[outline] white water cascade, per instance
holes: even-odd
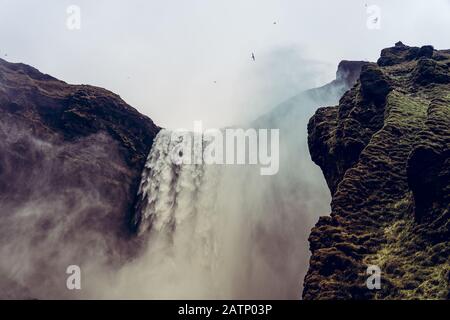
[[[219,175],[219,167],[200,164],[187,165],[174,163],[172,156],[180,140],[174,138],[171,132],[163,129],[157,136],[145,166],[138,195],[141,199],[141,206],[138,210],[136,225],[140,234],[149,229],[159,232],[167,232],[182,226],[185,221],[194,217],[200,221],[205,212],[214,212],[214,207],[217,189],[216,185]],[[193,147],[201,150],[202,145],[195,145]]]
[[[340,95],[331,92],[318,97],[300,96],[286,103],[283,109],[253,124],[254,128],[279,128],[279,171],[276,175],[266,176],[260,175],[260,165],[238,165],[178,164],[171,159],[172,150],[179,141],[173,138],[172,131],[162,130],[156,137],[143,172],[139,192],[139,201],[134,223],[147,246],[145,252],[138,258],[124,267],[119,274],[117,287],[110,297],[121,297],[119,292],[132,292],[127,297],[155,299],[297,299],[301,297],[303,279],[309,263],[309,246],[307,241],[311,228],[320,216],[328,213],[330,195],[320,170],[310,159],[307,144],[306,124],[318,105],[336,103]],[[203,135],[192,148],[196,150],[208,143],[209,138]]]
[[[246,194],[238,191],[241,185],[231,186],[232,181],[236,181],[238,175],[247,173],[249,168],[200,164],[175,164],[170,155],[179,141],[174,139],[170,131],[162,130],[156,138],[145,166],[139,191],[140,203],[136,223],[140,234],[149,233],[149,249],[147,256],[152,260],[151,267],[153,272],[151,279],[164,288],[157,297],[204,298],[224,298],[246,296],[242,290],[248,277],[244,260],[250,254],[247,250],[252,232],[248,227],[250,215],[242,214],[242,197]],[[202,145],[194,145],[194,148],[202,148]],[[203,137],[201,144],[208,138]]]
[[[302,274],[308,259],[308,249],[306,238],[312,223],[304,214],[309,204],[300,197],[302,189],[294,184],[293,168],[284,164],[286,169],[280,168],[280,173],[274,176],[260,176],[259,166],[241,165],[175,164],[170,155],[178,141],[172,138],[172,131],[162,130],[156,137],[143,172],[139,193],[140,201],[135,219],[135,223],[141,236],[148,237],[148,246],[144,259],[140,258],[134,266],[128,267],[128,272],[139,274],[139,282],[133,285],[134,290],[145,282],[147,288],[136,297],[156,298],[217,299],[299,298],[301,294]],[[196,148],[200,148],[206,143],[207,137],[203,136]]]

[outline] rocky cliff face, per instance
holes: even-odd
[[[431,46],[409,47],[399,42],[393,47],[382,50],[380,60],[363,66],[358,83],[342,97],[338,106],[318,109],[308,124],[308,142],[312,159],[321,168],[332,195],[332,215],[320,218],[309,236],[311,255],[309,270],[305,278],[303,297],[307,299],[365,299],[450,298],[450,126],[450,50],[434,50]],[[381,270],[381,290],[369,290],[366,285],[368,265],[378,265]]]
[[[152,121],[128,105],[118,96],[104,89],[85,85],[69,85],[24,64],[9,63],[0,59],[0,257],[0,297],[41,297],[44,291],[47,297],[65,297],[65,268],[72,263],[88,268],[89,263],[94,261],[109,264],[117,263],[129,256],[136,247],[128,225],[136,195],[142,169],[154,138],[159,129]]]

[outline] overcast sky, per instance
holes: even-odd
[[[39,0],[0,0],[0,56],[10,61],[26,63],[67,82],[89,84],[104,87],[118,94],[131,105],[152,118],[159,125],[172,128],[192,128],[194,120],[202,120],[207,127],[235,124],[253,117],[304,89],[326,83],[333,78],[338,62],[343,59],[376,60],[382,48],[393,45],[398,39],[409,45],[433,44],[436,48],[450,48],[450,0],[408,1],[370,1],[230,0],[122,0]],[[67,7],[73,4],[81,8],[81,29],[72,31],[67,28]],[[379,29],[369,29],[367,23],[374,13],[366,11],[373,4],[380,8]],[[253,51],[257,61],[250,59]]]

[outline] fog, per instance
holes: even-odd
[[[67,82],[90,84],[110,89],[162,127],[192,129],[194,120],[201,120],[206,128],[235,125],[280,129],[280,173],[264,178],[255,167],[228,167],[198,176],[194,168],[183,168],[186,175],[160,181],[158,187],[170,189],[176,209],[162,209],[170,218],[169,227],[145,232],[133,240],[112,233],[110,227],[124,221],[108,221],[109,213],[124,210],[113,202],[125,192],[128,179],[114,169],[123,165],[110,138],[101,133],[67,145],[57,141],[42,141],[31,136],[27,129],[5,122],[0,125],[0,148],[15,152],[0,154],[2,202],[0,228],[0,295],[4,297],[47,298],[300,298],[309,257],[307,237],[318,216],[328,214],[330,195],[320,171],[311,161],[307,149],[306,123],[317,107],[337,103],[342,87],[313,98],[302,91],[331,82],[340,60],[376,60],[381,49],[400,40],[409,45],[431,44],[438,48],[450,48],[450,40],[441,34],[450,29],[450,1],[347,1],[239,1],[111,1],[32,1],[0,0],[0,36],[2,40],[0,55],[8,61],[26,63]],[[70,293],[65,286],[65,266],[78,263],[83,269],[83,291]],[[77,168],[68,168],[61,159],[67,154],[93,160],[85,174],[78,177]],[[81,30],[69,30],[66,26],[68,5],[77,5],[81,10]],[[380,10],[380,29],[369,29],[367,5],[377,5]],[[98,169],[124,184],[105,191]],[[157,201],[167,204],[162,195]],[[14,166],[17,162],[21,164],[21,171]]]
[[[169,1],[71,0],[51,1],[0,0],[0,37],[2,41],[0,55],[14,62],[23,62],[70,83],[84,83],[104,87],[117,93],[127,102],[150,117],[160,126],[169,128],[190,127],[194,120],[202,120],[208,127],[221,127],[257,117],[261,113],[305,89],[325,83],[333,79],[336,66],[340,60],[377,60],[380,50],[400,40],[409,45],[431,44],[441,49],[450,47],[450,40],[441,34],[450,29],[450,4],[449,0],[413,1],[396,1],[380,0],[373,2],[354,0],[342,2],[321,0],[315,1],[277,0],[222,1],[216,0]],[[81,11],[81,29],[69,30],[66,26],[68,5],[78,5]],[[371,16],[365,5],[377,5],[380,9],[380,29],[369,29],[366,22]],[[309,62],[319,66],[318,70],[312,70]],[[251,61],[251,52],[255,52],[256,62]]]
[[[261,176],[259,166],[174,165],[160,153],[160,139],[156,140],[149,163],[159,163],[148,167],[142,178],[153,186],[148,194],[155,201],[148,214],[162,217],[162,223],[150,216],[150,226],[131,238],[121,235],[119,226],[125,227],[126,191],[131,181],[122,172],[123,162],[112,139],[102,132],[73,142],[64,142],[57,137],[43,140],[31,135],[29,127],[12,116],[2,116],[0,124],[0,196],[2,218],[0,222],[0,298],[71,299],[75,298],[202,299],[224,298],[231,299],[299,299],[309,257],[307,237],[318,216],[327,214],[330,196],[319,169],[310,161],[306,145],[306,123],[318,105],[336,104],[342,89],[338,86],[328,90],[318,90],[316,99],[306,91],[280,105],[273,111],[247,126],[280,129],[280,171],[275,175]],[[74,264],[80,266],[82,273],[82,290],[71,291],[66,288],[66,267]]]
[[[306,123],[318,105],[337,103],[343,88],[337,86],[328,91],[319,89],[320,98],[314,99],[307,91],[280,105],[272,112],[252,123],[253,128],[279,128],[280,140],[279,151],[280,171],[273,175],[261,176],[260,165],[175,164],[170,154],[177,151],[177,143],[170,131],[161,132],[154,144],[143,175],[143,183],[140,194],[142,205],[137,217],[140,237],[148,237],[146,248],[142,254],[115,273],[111,274],[109,281],[96,281],[92,295],[110,298],[165,299],[300,299],[304,277],[308,267],[309,253],[307,239],[311,228],[320,215],[328,214],[330,195],[320,171],[309,158],[306,140]]]
[[[124,230],[124,204],[130,179],[116,168],[123,166],[123,160],[118,154],[116,142],[107,135],[100,133],[72,142],[62,143],[61,139],[41,139],[31,133],[30,125],[2,114],[0,125],[0,281],[0,298],[48,299],[86,297],[89,291],[80,293],[66,290],[66,268],[70,265],[81,265],[86,283],[96,279],[108,270],[113,270],[122,263],[133,251],[133,241],[124,236],[125,232],[116,226],[122,225]],[[113,180],[120,180],[122,184],[115,184]]]

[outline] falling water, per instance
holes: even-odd
[[[139,234],[150,233],[149,251],[156,278],[167,276],[165,286],[172,284],[177,286],[178,290],[168,292],[169,297],[180,295],[184,297],[205,297],[220,288],[219,278],[216,273],[220,273],[220,262],[224,257],[225,252],[220,247],[220,239],[221,234],[217,228],[219,224],[217,195],[221,169],[219,166],[199,164],[177,164],[173,159],[173,152],[183,137],[175,138],[171,131],[161,130],[156,138],[144,169],[138,195],[140,199],[135,222]],[[185,282],[191,282],[189,295],[179,291]],[[194,144],[194,148],[201,148],[206,143],[208,138],[202,136],[199,144]]]
[[[312,163],[307,149],[306,122],[319,104],[335,103],[340,95],[331,92],[327,95],[320,95],[321,100],[304,95],[286,103],[285,108],[254,124],[258,128],[280,128],[280,171],[274,176],[261,176],[259,166],[237,165],[180,164],[172,159],[180,139],[170,131],[164,129],[157,135],[145,165],[139,190],[139,199],[134,222],[140,236],[146,239],[147,251],[135,262],[123,269],[121,277],[137,298],[198,299],[295,299],[300,298],[303,278],[308,264],[309,252],[307,239],[310,229],[320,216],[329,212],[328,201],[329,193],[319,169]],[[202,148],[210,141],[208,136],[202,135],[193,146],[194,152]],[[283,110],[290,111],[284,115]]]
[[[203,212],[208,211],[212,212],[216,188],[211,188],[211,184],[217,181],[218,167],[208,167],[201,164],[177,164],[173,158],[173,153],[183,137],[176,137],[168,130],[161,130],[156,139],[145,166],[138,195],[141,199],[138,208],[135,223],[140,234],[147,230],[151,229],[157,232],[165,232],[173,230],[190,218],[198,218]],[[193,146],[201,149],[203,144]]]

